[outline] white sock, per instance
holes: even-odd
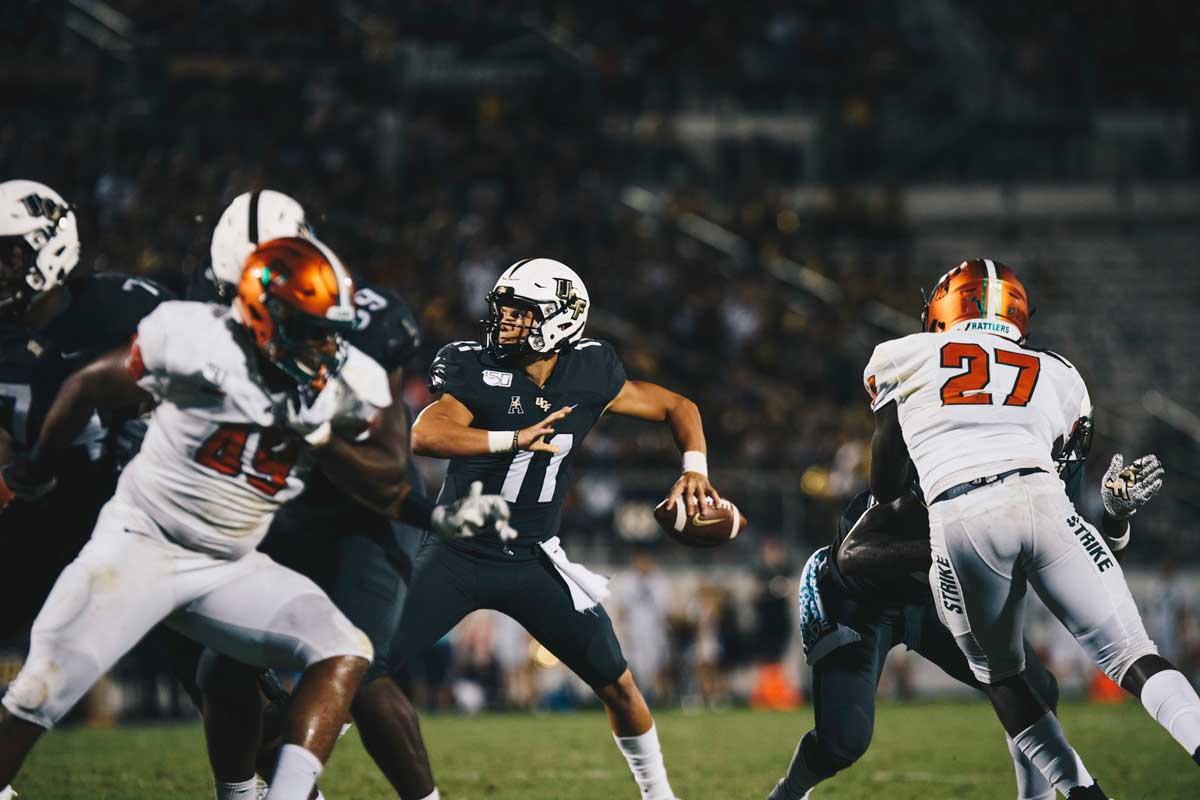
[[[1016,744],[1011,737],[1006,736],[1006,742],[1014,763],[1018,793],[1018,800],[1055,800],[1055,790],[1046,778]]]
[[[638,736],[628,737],[619,737],[614,734],[614,740],[627,761],[641,792],[643,800],[674,800],[674,794],[669,784],[655,725],[645,733]]]
[[[1053,713],[1047,712],[1042,718],[1012,738],[1018,747],[1061,794],[1066,797],[1072,788],[1092,786],[1094,781],[1075,752],[1067,741],[1058,720]]]
[[[10,785],[0,789],[0,800],[11,800],[19,796]]]
[[[1153,675],[1145,682],[1141,694],[1141,700],[1148,713],[1190,754],[1194,755],[1200,747],[1200,697],[1181,672],[1174,670],[1164,670]]]
[[[436,786],[431,793],[420,800],[440,800],[440,794]]]
[[[266,800],[307,800],[322,769],[322,763],[314,754],[302,747],[291,744],[284,744],[281,748],[276,767],[270,783],[270,787]]]
[[[215,780],[216,800],[256,800],[257,779],[253,776],[246,781],[227,783]]]

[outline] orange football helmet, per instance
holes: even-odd
[[[927,298],[922,314],[922,329],[927,332],[940,332],[960,330],[994,333],[1020,343],[1026,338],[1031,310],[1026,290],[1010,267],[990,259],[973,259],[962,263],[946,272],[938,281]]]
[[[345,360],[347,349],[342,336],[355,328],[354,283],[337,256],[325,245],[313,239],[287,237],[267,241],[254,249],[245,262],[234,305],[241,321],[254,335],[258,347],[268,360],[309,392],[319,392],[337,374]]]

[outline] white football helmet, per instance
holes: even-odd
[[[232,297],[240,280],[246,259],[259,243],[281,238],[298,236],[312,239],[311,227],[307,224],[303,207],[288,195],[272,190],[263,190],[243,193],[235,198],[222,214],[214,230],[210,250],[212,275],[222,296]]]
[[[0,183],[0,310],[23,309],[38,294],[62,284],[78,263],[80,254],[77,224],[73,209],[59,194],[44,184],[28,180],[11,180]]]
[[[485,345],[489,353],[498,360],[517,360],[549,354],[577,342],[582,336],[587,320],[590,303],[587,290],[578,274],[563,263],[548,258],[534,258],[516,262],[502,274],[486,298],[490,311],[490,318],[484,321]],[[533,311],[533,319],[526,336],[516,342],[501,344],[499,338],[502,306]]]

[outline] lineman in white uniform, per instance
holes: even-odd
[[[1078,425],[1090,425],[1091,405],[1085,384],[1070,363],[1056,354],[1024,347],[1030,307],[1023,287],[1008,266],[981,259],[962,263],[939,279],[923,314],[924,332],[878,345],[863,375],[877,419],[870,488],[882,502],[894,499],[910,484],[910,457],[929,507],[932,556],[930,578],[938,610],[989,695],[1009,735],[1059,792],[1072,799],[1105,797],[1068,744],[1055,718],[1023,681],[1023,599],[1028,583],[1112,680],[1142,699],[1148,711],[1200,762],[1200,700],[1183,675],[1161,657],[1147,635],[1114,553],[1128,542],[1128,517],[1162,487],[1162,468],[1151,455],[1125,468],[1118,454],[1105,480],[1104,536],[1075,511],[1055,470],[1055,454]]]
[[[7,713],[0,716],[0,787],[10,781],[40,734],[58,721],[110,667],[160,621],[240,661],[303,671],[269,797],[306,799],[339,731],[355,688],[373,655],[370,643],[311,581],[255,551],[276,509],[303,489],[304,477],[318,459],[336,458],[349,439],[368,439],[371,420],[392,401],[384,369],[339,337],[354,321],[353,285],[336,256],[317,241],[290,237],[262,244],[248,259],[236,310],[200,303],[164,303],[140,323],[134,344],[101,358],[64,384],[30,456],[4,468],[3,478],[17,495],[33,495],[52,482],[53,456],[95,406],[149,396],[157,403],[142,449],[122,474],[116,493],[102,511],[90,542],[59,578],[34,625],[28,660],[2,701]],[[441,518],[458,516],[461,509],[442,509]]]

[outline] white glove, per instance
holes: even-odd
[[[1122,454],[1115,454],[1109,467],[1102,481],[1101,494],[1104,506],[1108,514],[1119,519],[1127,519],[1152,499],[1162,487],[1165,472],[1156,455],[1146,455],[1124,467]]]
[[[482,532],[496,531],[503,542],[517,538],[517,531],[507,524],[510,514],[508,503],[498,495],[482,495],[482,482],[476,481],[471,484],[468,494],[448,505],[435,507],[431,520],[434,532],[446,538],[470,538]]]

